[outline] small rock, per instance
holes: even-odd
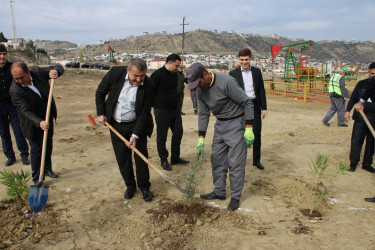
[[[140,238],[141,240],[145,238],[146,237],[146,233],[141,233]]]
[[[156,246],[158,246],[162,244],[163,242],[163,240],[159,237],[158,237],[153,240],[155,241],[153,241]]]

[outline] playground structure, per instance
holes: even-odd
[[[343,67],[347,67],[349,70],[349,74],[345,76],[346,81],[346,85],[349,91],[353,89],[355,85],[353,82],[357,80],[357,76],[355,66],[347,65],[334,65],[333,62],[328,62],[322,63],[320,69],[308,67],[308,59],[310,48],[314,43],[312,40],[306,42],[285,46],[277,45],[271,46],[272,60],[274,66],[274,59],[278,56],[279,52],[285,52],[286,54],[285,59],[284,72],[280,82],[274,82],[274,71],[272,77],[272,81],[266,81],[265,84],[268,84],[269,89],[268,92],[274,94],[283,96],[306,102],[323,101],[329,101],[328,84],[330,77],[334,72],[339,72]],[[299,57],[295,55],[298,51]]]
[[[285,46],[277,45],[271,46],[272,59],[276,58],[280,51],[285,51],[286,53],[284,71],[284,77],[281,79],[286,82],[297,81],[303,81],[308,80],[317,76],[318,72],[316,69],[310,68],[307,67],[308,61],[309,51],[314,42],[311,39],[310,41],[291,45]],[[300,50],[300,55],[298,59],[295,54],[297,48]]]

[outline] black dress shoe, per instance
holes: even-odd
[[[171,165],[169,164],[167,160],[162,160],[161,162],[161,166],[162,166],[164,170],[171,171],[172,169]]]
[[[225,194],[224,196],[219,196],[217,195],[213,192],[210,193],[201,195],[200,196],[201,198],[207,200],[217,199],[221,200],[225,200],[226,198]]]
[[[188,160],[186,160],[179,158],[175,159],[171,159],[171,165],[182,164],[187,164],[191,162]]]
[[[252,164],[258,168],[258,169],[263,170],[264,170],[264,167],[259,161]]]
[[[124,198],[126,199],[130,199],[133,198],[134,194],[136,190],[131,189],[127,189],[124,194]]]
[[[231,200],[229,204],[228,203],[228,208],[226,208],[230,211],[234,211],[238,209],[239,207],[239,200],[232,198],[231,199]]]
[[[375,169],[371,166],[362,166],[362,170],[363,169],[369,172],[374,173],[375,173]]]
[[[183,112],[181,112],[181,115],[187,115]]]
[[[46,170],[46,175],[52,178],[57,178],[60,176],[58,174],[54,172],[50,169],[48,170]]]
[[[5,164],[5,166],[11,166],[16,160],[16,158],[14,157],[12,158],[8,158],[8,159]]]
[[[153,199],[153,195],[151,191],[147,190],[144,190],[142,191],[143,195],[143,199],[147,202],[151,202]]]
[[[340,124],[342,125],[338,125],[338,127],[350,127],[346,124]]]
[[[22,158],[23,165],[30,165],[30,161],[29,161],[28,157],[22,157]]]
[[[348,170],[348,171],[353,172],[356,170],[356,166],[351,166]]]
[[[364,200],[368,202],[372,202],[375,203],[375,197],[371,198],[364,198]]]

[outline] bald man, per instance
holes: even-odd
[[[55,103],[52,97],[50,117],[49,121],[45,121],[49,91],[50,89],[49,80],[58,78],[65,71],[61,65],[52,66],[44,68],[36,67],[29,68],[25,63],[17,62],[12,64],[11,69],[11,73],[13,77],[13,81],[9,91],[13,105],[17,108],[22,132],[29,142],[30,148],[32,175],[32,179],[35,184],[38,182],[40,171],[41,159],[44,131],[48,131],[45,164],[45,174],[52,178],[57,178],[59,175],[53,172],[51,159],[52,151],[52,141],[54,129],[53,121],[57,116],[57,112]]]

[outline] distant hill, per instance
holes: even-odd
[[[252,35],[242,35],[230,33],[221,33],[210,31],[200,30],[185,32],[184,54],[236,54],[240,48],[249,47],[252,51],[254,56],[263,57],[271,57],[271,45],[276,45],[280,44],[284,46],[303,42],[309,40],[292,40],[285,37]],[[368,63],[374,61],[375,55],[375,42],[357,42],[353,43],[342,41],[320,41],[314,43],[310,51],[311,58],[320,61],[334,60],[338,61],[354,63]],[[169,53],[173,52],[181,54],[182,34],[147,34],[149,35],[135,36],[124,39],[111,41],[111,46],[114,51],[121,53],[125,52],[130,53]],[[72,56],[78,56],[81,52],[89,56],[107,53],[107,44],[103,45],[90,45],[83,49],[77,50],[70,52]],[[68,45],[72,48],[77,46],[65,42],[64,46]],[[48,46],[47,50],[51,50],[52,46]],[[58,47],[55,42],[55,47]]]

